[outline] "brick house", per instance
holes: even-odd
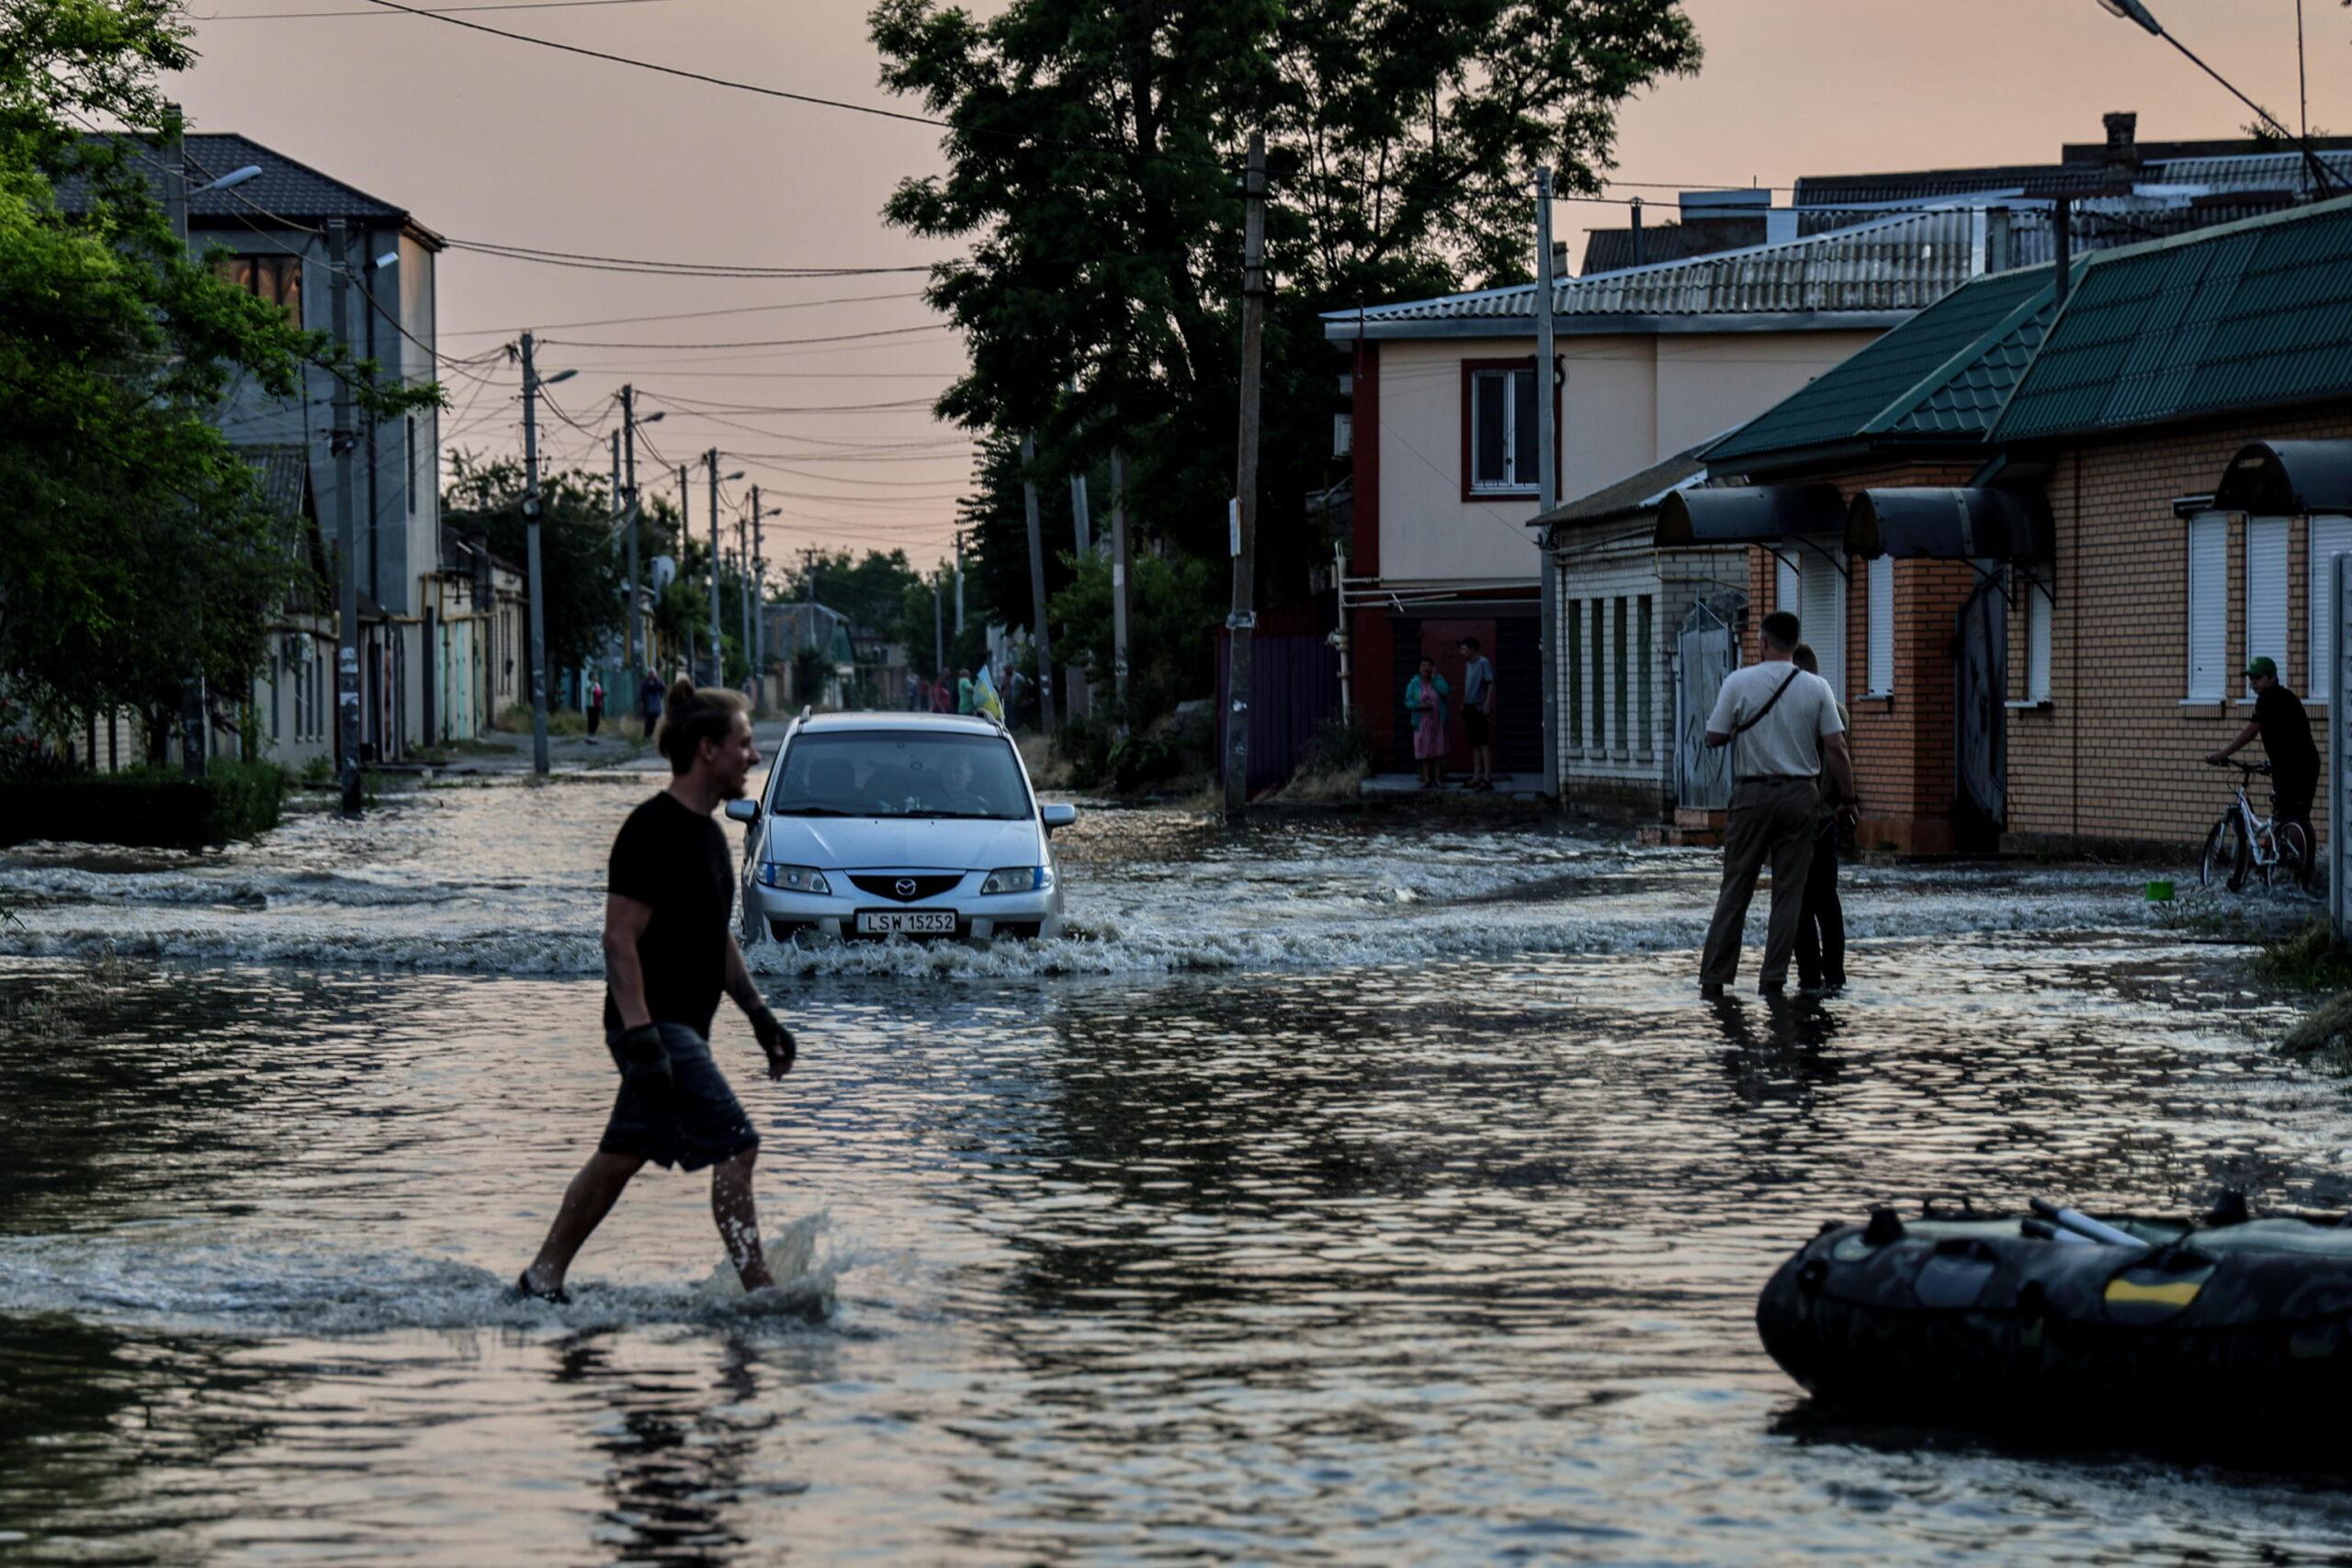
[[[2287,439],[2352,441],[2352,197],[2076,258],[2061,290],[2054,267],[1978,279],[1701,454],[1714,479],[1663,500],[1654,537],[1660,547],[1746,544],[1750,606],[1742,656],[1754,658],[1754,620],[1770,607],[1795,607],[1848,699],[1866,811],[1857,837],[1863,848],[1930,854],[2017,844],[2195,847],[2224,795],[2201,759],[2233,735],[2251,709],[2237,670],[2262,652],[2324,713],[2330,641],[2312,589],[2352,539],[2352,495],[2303,494],[2257,444]]]

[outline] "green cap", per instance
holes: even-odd
[[[2251,660],[2245,667],[2244,673],[2248,676],[2261,676],[2276,679],[2278,675],[2277,664],[2269,656],[2257,656]]]

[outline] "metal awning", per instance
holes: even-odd
[[[2212,504],[2216,510],[2267,515],[2301,515],[2317,513],[2352,513],[2352,438],[2279,440],[2248,444],[2232,459],[2213,494]]]
[[[2053,527],[2047,504],[2038,493],[1986,487],[1867,488],[1855,495],[1845,519],[1845,548],[1850,556],[1953,559],[2048,560],[2053,553]]]
[[[1844,504],[1837,488],[1825,482],[1747,487],[1698,488],[1668,493],[1660,505],[1653,541],[1663,548],[1742,544],[1765,544],[1794,536],[1839,534],[1845,526]]]

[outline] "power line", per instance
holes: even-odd
[[[932,265],[760,267],[732,264],[662,261],[572,253],[491,242],[451,238],[445,241],[448,247],[506,260],[629,274],[763,281],[928,273]]]
[[[753,85],[511,31],[390,0],[366,0],[379,8],[424,17],[518,42],[707,85],[779,99],[939,129],[951,129],[947,122],[914,114]]]
[[[775,340],[678,342],[624,342],[618,341],[542,339],[549,346],[604,349],[644,349],[665,351],[705,349],[761,349],[834,344],[907,336],[924,333],[952,330],[952,322],[927,322],[913,326],[836,334]]]
[[[847,297],[701,310],[548,323],[537,330],[566,330],[574,328],[697,319],[845,304],[901,300],[924,298],[923,290],[914,290],[890,294]],[[512,336],[523,330],[520,326],[442,332],[439,336],[457,337],[494,335]]]
[[[668,0],[504,0],[505,3],[438,7],[421,14],[442,16],[451,13],[569,8],[592,6],[629,5],[664,3]],[[269,20],[347,17],[384,17],[380,10],[351,10],[269,13],[226,13],[195,19],[202,21],[254,19]]]

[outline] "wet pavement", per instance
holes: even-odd
[[[1267,818],[1236,834],[1172,812],[1091,812],[1064,839],[1073,937],[1028,949],[861,948],[760,953],[763,985],[805,1041],[801,1067],[769,1086],[741,1021],[722,1020],[717,1048],[765,1139],[759,1185],[785,1290],[748,1302],[730,1284],[696,1179],[648,1173],[583,1256],[564,1309],[503,1300],[609,1101],[594,974],[603,852],[650,774],[418,790],[357,825],[304,816],[260,845],[200,858],[34,846],[0,856],[0,892],[22,921],[0,944],[0,1561],[1330,1562],[2010,1562],[2324,1561],[2352,1548],[2352,1511],[2335,1484],[2120,1454],[2049,1454],[1821,1420],[1758,1347],[1750,1316],[1761,1280],[1824,1218],[1929,1190],[2184,1210],[2230,1182],[2278,1204],[2352,1202],[2345,1086],[2270,1050],[2290,1009],[2244,976],[2245,951],[2157,928],[2130,869],[1864,869],[1849,897],[1855,985],[1827,1002],[1702,1008],[1691,978],[1713,860],[1567,830]]]

